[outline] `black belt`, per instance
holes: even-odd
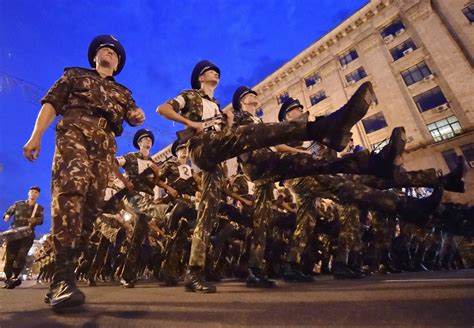
[[[89,114],[86,112],[79,110],[67,110],[64,116],[64,119],[71,120],[78,120],[87,122],[104,130],[108,130],[114,132],[114,130],[112,126],[105,117],[95,116]]]

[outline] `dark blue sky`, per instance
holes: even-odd
[[[114,34],[123,44],[127,53],[127,62],[117,80],[132,90],[136,102],[146,113],[147,119],[144,125],[153,129],[156,135],[155,152],[174,140],[174,132],[178,127],[160,118],[154,111],[157,105],[178,94],[181,90],[189,88],[190,73],[197,60],[210,59],[221,68],[221,82],[216,94],[222,105],[229,103],[236,87],[242,84],[253,86],[340,23],[365,4],[368,0],[319,1],[276,0],[258,1],[154,1],[114,1],[0,0],[0,209],[2,213],[16,200],[25,199],[30,185],[40,185],[43,191],[38,202],[46,208],[45,223],[37,229],[37,236],[50,230],[50,181],[52,156],[54,151],[54,130],[53,126],[44,134],[40,159],[31,164],[22,158],[22,147],[29,137],[40,106],[39,99],[62,73],[64,67],[73,66],[87,67],[87,49],[91,39],[100,34]],[[136,129],[127,127],[122,137],[118,138],[119,154],[132,151],[131,139]],[[1,219],[0,232],[9,226]]]

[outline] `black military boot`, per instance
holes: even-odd
[[[378,153],[373,152],[370,157],[369,164],[369,169],[367,173],[374,175],[378,177],[391,180],[395,178],[397,171],[400,167],[395,162],[396,158],[402,154],[405,149],[406,143],[406,133],[404,127],[397,127],[392,130],[392,133],[388,144]]]
[[[261,269],[257,268],[249,268],[248,270],[249,274],[246,281],[246,286],[252,288],[272,288],[276,287],[276,283],[273,281],[266,278],[262,275],[262,273]]]
[[[442,184],[444,189],[447,191],[453,192],[464,193],[465,191],[464,176],[466,172],[467,168],[466,166],[466,162],[463,156],[457,156],[457,164],[455,169],[451,172],[439,178]]]
[[[10,281],[9,279],[8,285],[4,288],[9,289],[13,289],[21,285],[22,281],[21,277],[19,276],[15,276],[17,277],[13,277]]]
[[[201,293],[215,293],[217,290],[215,286],[204,281],[201,275],[201,268],[197,267],[190,267],[186,272],[184,282],[185,287],[186,291]]]
[[[332,272],[334,279],[360,279],[364,277],[364,274],[360,272],[356,272],[350,269],[345,263],[341,262],[334,262],[332,266]]]
[[[283,266],[283,270],[282,275],[285,282],[301,282],[306,283],[313,282],[314,278],[310,275],[308,275],[304,273],[299,269],[297,264],[288,262],[286,262]]]
[[[338,110],[327,116],[317,118],[315,122],[308,123],[308,131],[310,138],[323,144],[337,151],[342,151],[347,145],[352,135],[350,131],[353,126],[364,117],[368,110],[370,105],[374,102],[375,98],[371,82],[365,82],[360,86],[346,104]]]
[[[434,188],[433,193],[429,197],[421,198],[422,199],[408,196],[406,197],[402,197],[397,205],[396,211],[399,215],[401,220],[412,223],[418,226],[425,227],[429,222],[434,223],[436,222],[432,221],[433,217],[438,217],[437,212],[441,209],[440,204],[443,192],[443,188]]]
[[[54,311],[60,309],[78,306],[83,304],[85,300],[85,295],[76,287],[74,269],[74,258],[75,252],[71,249],[64,249],[56,255],[55,269],[49,293],[45,297],[45,302],[48,297],[49,299],[49,303]]]

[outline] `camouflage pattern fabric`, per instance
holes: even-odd
[[[9,215],[10,217],[14,215],[12,226],[16,228],[17,227],[22,227],[30,225],[33,230],[36,225],[40,225],[43,223],[44,215],[44,207],[38,204],[36,212],[34,218],[36,219],[36,223],[31,225],[28,221],[31,218],[35,205],[29,205],[27,201],[17,201],[7,209],[3,216]]]
[[[181,195],[185,195],[194,196],[197,190],[198,190],[196,182],[192,176],[192,169],[189,165],[185,164],[180,164],[178,160],[173,158],[165,162],[161,168],[161,172],[160,179],[166,181],[166,183],[175,189]]]
[[[272,183],[255,184],[255,202],[253,216],[252,214],[253,228],[251,238],[249,265],[250,268],[256,268],[263,269],[264,263],[264,259],[267,236],[268,225],[272,220],[273,210],[272,212],[273,191],[274,187]]]
[[[41,100],[41,104],[50,103],[55,108],[57,115],[67,116],[68,111],[72,109],[78,109],[92,116],[100,116],[106,118],[113,131],[117,136],[121,135],[123,128],[123,119],[130,123],[126,117],[128,111],[138,109],[131,95],[131,91],[115,81],[113,77],[103,78],[93,69],[76,68],[66,68],[62,77],[58,80],[55,83]]]
[[[83,233],[90,233],[92,221],[99,216],[104,200],[106,187],[109,179],[116,150],[115,138],[112,132],[91,126],[81,121],[75,122],[64,118],[56,125],[56,147],[53,161],[52,184],[52,198],[53,238],[55,242],[55,247],[67,247],[74,248],[78,246]]]

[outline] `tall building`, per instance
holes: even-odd
[[[346,20],[255,86],[261,100],[264,122],[276,121],[279,108],[283,98],[290,96],[299,99],[313,117],[329,113],[344,105],[362,82],[369,80],[373,83],[377,101],[364,118],[353,130],[355,143],[371,149],[383,146],[387,141],[393,127],[404,126],[408,137],[407,149],[404,155],[405,166],[411,170],[430,168],[434,167],[446,173],[453,168],[456,155],[465,155],[470,167],[474,168],[474,78],[473,74],[474,54],[474,2],[462,0],[372,0]],[[474,189],[465,194],[447,195],[455,201],[474,202]],[[469,169],[466,182],[474,187],[474,169]]]

